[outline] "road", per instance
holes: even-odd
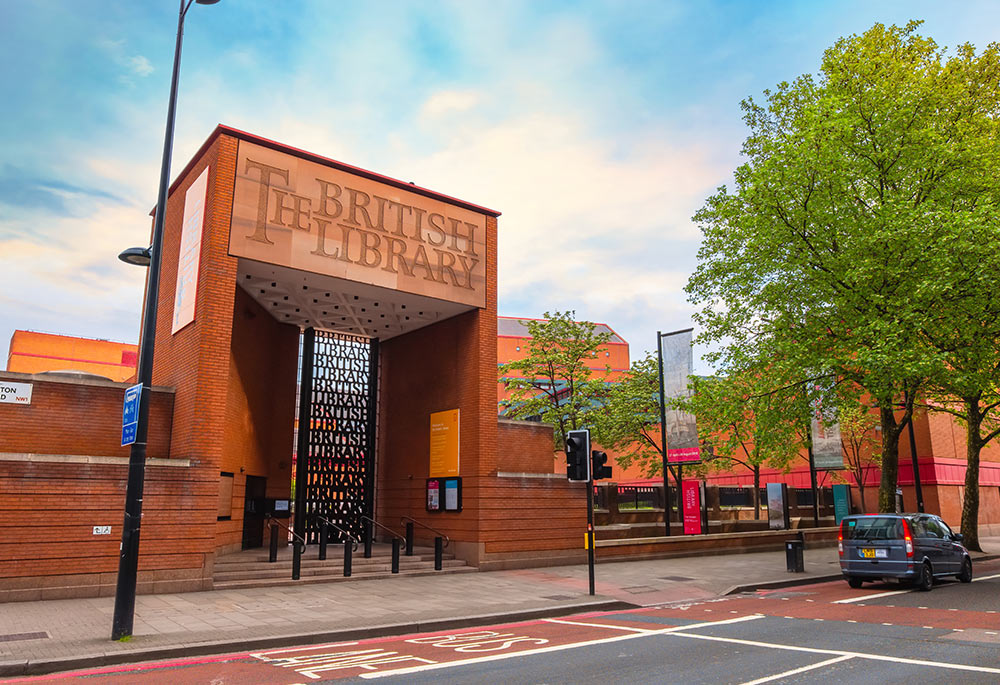
[[[942,581],[929,594],[880,583],[853,591],[842,581],[608,613],[595,613],[441,633],[422,634],[112,667],[15,680],[11,682],[55,681],[113,685],[137,683],[185,684],[366,682],[372,680],[412,683],[603,683],[619,681],[646,683],[820,683],[843,682],[1000,683],[1000,560],[979,564],[973,584]]]

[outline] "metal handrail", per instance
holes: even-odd
[[[396,532],[384,525],[379,523],[372,518],[364,515],[359,518],[363,521],[365,520],[369,521],[376,526],[391,534],[394,538],[398,539],[405,544],[405,536],[400,535]]]
[[[352,542],[352,551],[356,551],[359,543],[350,532],[342,528],[325,517],[321,515],[314,515],[316,519],[326,522],[328,526],[330,526],[344,535]]]
[[[298,534],[287,525],[283,523],[280,519],[267,515],[266,517],[267,521],[274,522],[281,526],[293,536],[293,537],[298,539],[302,543],[303,547],[307,547],[307,542],[303,537]]]
[[[437,534],[444,539],[443,547],[447,547],[450,543],[450,539],[448,535],[440,531],[409,516],[402,516],[400,520],[403,523],[408,520]]]

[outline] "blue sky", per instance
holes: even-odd
[[[538,317],[546,310],[576,309],[578,317],[608,323],[631,343],[633,359],[655,345],[655,331],[689,327],[692,312],[681,289],[696,263],[698,231],[689,218],[737,166],[744,132],[738,102],[784,80],[817,70],[823,50],[841,36],[862,32],[876,22],[902,24],[923,18],[922,33],[949,47],[968,40],[980,48],[998,37],[1000,3],[762,1],[538,2],[345,2],[329,0],[224,0],[214,7],[192,6],[185,33],[173,167],[177,172],[219,122],[500,210],[499,309],[505,315]],[[156,192],[178,6],[171,0],[34,0],[0,6],[0,350],[17,328],[130,341],[137,340],[144,273],[115,259],[120,249],[146,241]]]

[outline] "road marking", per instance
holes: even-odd
[[[716,621],[710,621],[683,626],[678,626],[639,633],[634,633],[573,643],[524,650],[516,652],[494,654],[480,657],[410,667],[392,670],[364,673],[360,674],[361,679],[369,679],[415,673],[446,668],[503,660],[518,657],[549,653],[582,647],[657,635],[677,633],[677,631],[737,623],[764,618],[762,614],[751,615]]]
[[[601,624],[571,621],[560,619],[542,619],[547,622],[586,627],[606,628],[637,632],[638,633],[652,633],[657,631],[655,630],[645,629],[641,628]]]
[[[855,658],[931,667],[995,674],[1000,674],[1000,668],[995,668],[962,664],[946,663],[848,651],[804,647],[763,642],[733,638],[721,637],[694,633],[672,632],[673,636],[769,648],[781,650],[844,656]]]
[[[993,579],[1000,578],[1000,574],[994,574],[994,575],[978,577],[977,578],[973,578],[972,582],[975,582],[985,580],[989,580]]]
[[[741,685],[757,685],[791,676],[844,661],[854,658],[853,656],[845,655],[810,665],[754,680],[743,683]]]
[[[903,590],[889,591],[881,593],[850,598],[839,600],[832,602],[838,604],[845,604],[865,601],[866,600],[874,599],[901,594],[911,592],[911,589],[907,589]],[[862,603],[858,606],[864,606]]]
[[[260,652],[251,652],[250,656],[257,658],[265,657],[273,654],[320,649],[334,648],[337,647],[358,645],[359,641],[342,642],[321,644],[307,646],[259,651]]]

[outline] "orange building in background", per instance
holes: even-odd
[[[81,371],[102,376],[116,382],[128,381],[136,374],[138,345],[106,340],[84,338],[21,330],[16,330],[11,338],[5,371],[30,374],[51,371]]]

